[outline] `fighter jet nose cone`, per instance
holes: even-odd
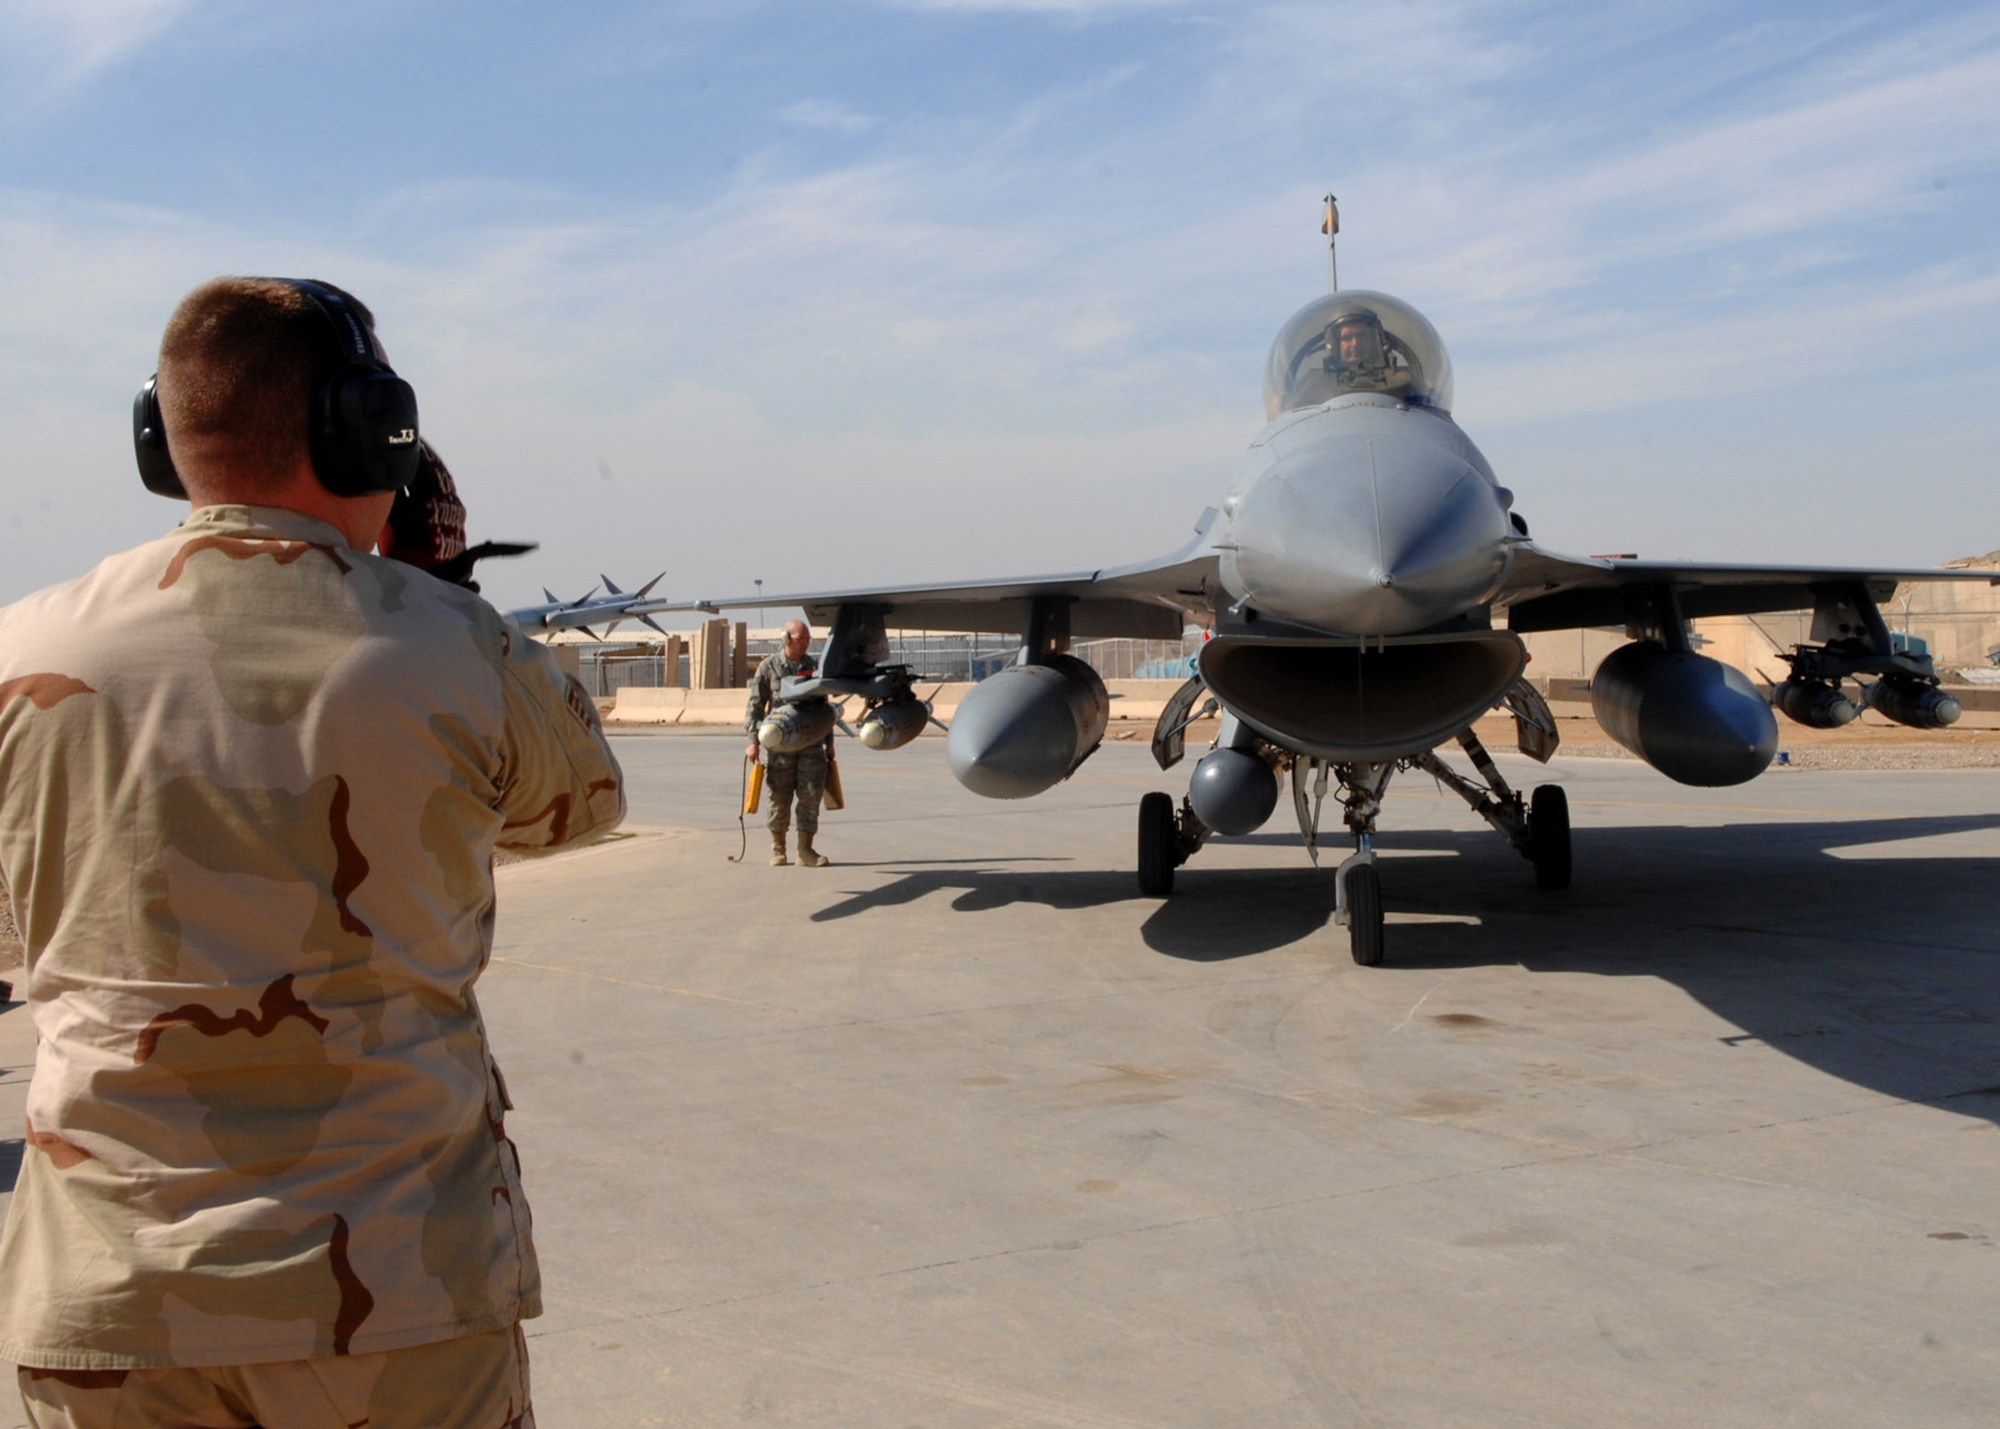
[[[1225,580],[1274,618],[1348,634],[1372,636],[1414,633],[1451,621],[1486,598],[1504,574],[1508,559],[1506,516],[1491,481],[1456,452],[1401,431],[1368,437],[1337,435],[1302,444],[1242,495],[1233,525],[1234,552],[1225,565]]]

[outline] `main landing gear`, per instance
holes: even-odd
[[[1478,773],[1478,782],[1464,777],[1430,751],[1395,762],[1337,763],[1302,754],[1291,760],[1293,803],[1308,854],[1318,864],[1317,835],[1325,799],[1332,784],[1356,851],[1337,866],[1335,924],[1348,928],[1350,952],[1357,964],[1376,967],[1385,958],[1384,909],[1373,839],[1386,785],[1399,769],[1423,770],[1458,795],[1533,865],[1536,886],[1550,891],[1569,887],[1572,876],[1570,821],[1565,790],[1556,784],[1540,785],[1526,798],[1507,784],[1480,741],[1469,728],[1457,740]],[[1138,872],[1141,891],[1148,897],[1165,897],[1173,892],[1175,870],[1199,848],[1209,832],[1185,799],[1177,810],[1170,794],[1151,791],[1140,801],[1138,825]]]
[[[1208,831],[1185,801],[1177,813],[1171,794],[1155,791],[1143,796],[1139,808],[1138,833],[1138,877],[1142,894],[1149,897],[1165,897],[1173,892],[1175,870],[1199,848]]]

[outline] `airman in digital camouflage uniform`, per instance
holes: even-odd
[[[756,738],[759,725],[776,703],[781,680],[787,677],[810,677],[817,667],[809,652],[811,633],[805,621],[794,619],[785,624],[783,649],[764,658],[751,678],[744,722],[751,737],[745,758],[761,758],[766,770],[766,792],[771,796],[767,823],[772,839],[771,865],[788,865],[787,833],[792,821],[792,805],[796,796],[799,839],[797,864],[806,867],[824,867],[829,860],[814,847],[828,770],[827,744],[817,743],[797,753],[787,754],[761,748]]]
[[[33,1424],[519,1429],[533,1424],[519,1320],[539,1313],[539,1277],[500,1078],[471,989],[492,947],[495,849],[551,850],[605,833],[623,817],[622,780],[591,703],[545,652],[466,589],[371,553],[397,494],[337,495],[319,480],[306,440],[308,394],[322,375],[325,313],[282,280],[228,279],[202,286],[181,303],[164,336],[157,390],[168,446],[195,510],[182,527],[0,612],[0,860],[26,944],[25,995],[41,1039],[27,1102],[27,1148],[0,1252],[0,1355],[14,1362]]]

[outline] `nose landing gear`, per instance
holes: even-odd
[[[1387,784],[1399,769],[1422,769],[1459,796],[1532,864],[1537,887],[1547,890],[1567,889],[1572,879],[1571,830],[1566,794],[1561,785],[1541,784],[1526,798],[1509,786],[1474,733],[1468,728],[1457,739],[1478,772],[1480,783],[1465,777],[1429,751],[1397,762],[1338,763],[1299,753],[1290,760],[1293,801],[1302,838],[1314,865],[1319,864],[1318,829],[1329,786],[1337,782],[1336,797],[1357,850],[1337,867],[1334,924],[1347,927],[1351,956],[1361,966],[1379,966],[1386,957],[1385,914],[1373,838]],[[1142,797],[1138,822],[1138,879],[1143,895],[1163,898],[1173,892],[1175,870],[1199,848],[1209,832],[1186,799],[1177,810],[1170,794],[1154,791]]]

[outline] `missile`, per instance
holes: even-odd
[[[637,591],[625,592],[607,577],[600,577],[605,593],[599,596],[596,589],[573,601],[562,601],[545,588],[546,604],[507,611],[509,617],[530,631],[548,631],[608,625],[607,633],[625,620],[635,619],[662,634],[667,633],[650,617],[650,612],[669,607],[670,601],[652,598],[650,593],[664,576],[664,571]]]

